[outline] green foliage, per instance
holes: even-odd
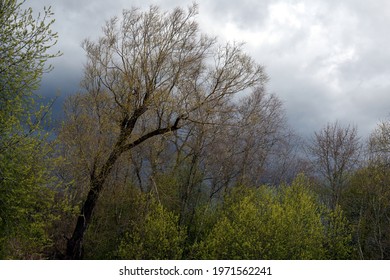
[[[325,245],[330,235],[342,234],[340,242],[336,242],[335,247],[344,249],[343,245],[347,247],[348,236],[338,230],[344,226],[343,224],[327,228],[322,219],[333,217],[333,212],[326,211],[309,189],[309,184],[303,176],[299,176],[290,186],[283,186],[276,190],[265,186],[255,189],[250,189],[241,187],[233,191],[227,199],[221,211],[221,216],[206,238],[199,245],[199,258],[212,259],[322,259],[332,255],[328,255]],[[338,223],[342,223],[346,220],[336,219]]]
[[[34,92],[38,87],[43,73],[50,70],[51,66],[45,67],[46,60],[59,54],[52,55],[47,53],[48,49],[56,42],[57,35],[51,31],[50,27],[53,21],[45,22],[52,14],[50,9],[45,9],[44,14],[35,19],[31,8],[23,11],[21,3],[15,0],[0,1],[0,153],[0,258],[39,258],[51,241],[48,231],[52,221],[57,217],[53,213],[54,190],[55,184],[52,180],[49,156],[51,149],[47,142],[47,135],[41,130],[41,123],[49,111],[49,107],[37,105]]]
[[[326,249],[326,253],[325,258],[334,260],[335,259],[349,259],[353,256],[352,237],[352,233],[350,225],[344,213],[339,205],[338,205],[334,211],[328,211],[324,218],[325,228],[325,240],[324,245]]]
[[[45,108],[37,108],[33,91],[38,89],[43,73],[50,71],[53,67],[45,65],[47,60],[61,54],[49,54],[48,51],[56,42],[57,34],[51,31],[51,26],[54,20],[46,22],[52,15],[50,8],[44,10],[44,13],[36,18],[33,17],[33,12],[31,8],[23,10],[22,5],[24,3],[14,0],[5,0],[0,2],[0,24],[1,28],[0,37],[0,134],[24,134],[18,129],[22,124],[30,133],[39,127],[39,123],[47,111]],[[5,149],[4,144],[10,145],[18,143],[18,139],[10,139],[1,142],[0,150]]]
[[[85,246],[85,259],[114,259],[118,258],[118,254],[117,250],[124,235],[134,227],[143,222],[144,214],[146,210],[146,203],[145,196],[132,186],[128,184],[121,184],[117,182],[114,188],[107,189],[102,195],[102,199],[98,203],[93,220],[87,233],[84,240]]]
[[[93,221],[85,237],[85,259],[177,259],[181,258],[185,239],[185,229],[180,227],[178,221],[178,215],[164,207],[152,194],[148,194],[142,193],[137,189],[130,185],[126,184],[121,185],[117,183],[115,188],[108,189],[103,193],[102,200],[99,201]]]
[[[202,190],[205,186],[203,183],[203,175],[196,160],[181,160],[180,165],[168,172],[156,174],[156,180],[153,180],[153,186],[151,187],[158,197],[159,200],[163,206],[179,215],[180,219],[179,224],[190,227],[192,226],[191,222],[193,219],[197,208],[206,200],[205,195]]]
[[[170,172],[166,173],[157,174],[153,180],[150,188],[152,189],[156,196],[158,196],[160,202],[168,209],[175,213],[179,214],[181,209],[181,194],[180,196],[181,183],[177,173]]]
[[[183,251],[183,246],[185,239],[185,231],[178,226],[178,216],[167,210],[153,198],[147,199],[143,201],[147,207],[147,211],[141,214],[141,220],[136,224],[133,223],[131,230],[126,233],[119,247],[119,257],[123,259],[180,259]]]
[[[0,154],[0,169],[1,173],[0,190],[0,258],[27,258],[38,257],[42,250],[50,244],[50,239],[47,231],[50,224],[56,217],[52,214],[54,198],[54,189],[49,188],[50,183],[54,187],[54,182],[52,181],[50,171],[47,167],[48,162],[45,158],[49,150],[36,139],[28,138],[23,142],[11,149],[7,149]]]
[[[372,163],[366,167],[358,170],[352,178],[350,183],[345,193],[345,197],[342,202],[342,206],[345,213],[352,226],[353,240],[355,249],[358,253],[359,258],[364,259],[390,259],[390,238],[388,233],[390,230],[390,221],[388,217],[390,217],[390,174],[388,165],[380,163]]]
[[[97,204],[92,222],[84,239],[85,259],[177,259],[184,258],[207,259],[346,259],[358,257],[364,259],[390,259],[390,176],[388,161],[388,132],[384,125],[371,142],[375,160],[349,177],[357,161],[359,152],[355,129],[344,130],[351,143],[333,155],[337,160],[343,151],[351,163],[342,164],[327,185],[332,188],[315,190],[305,176],[298,176],[290,185],[228,188],[229,172],[224,175],[228,180],[221,180],[221,187],[228,192],[222,200],[219,196],[209,197],[209,173],[217,177],[223,168],[210,169],[206,159],[218,153],[218,148],[209,150],[200,147],[218,139],[203,126],[201,130],[175,140],[184,146],[178,149],[176,156],[167,156],[171,151],[169,140],[163,139],[153,144],[145,141],[154,155],[147,159],[140,156],[141,160],[152,172],[138,172],[139,181],[147,180],[149,185],[140,192],[129,179],[132,170],[124,156],[117,159],[112,173],[105,182],[107,186]],[[151,100],[149,89],[144,91],[146,95],[136,102],[143,105],[132,113],[127,112],[128,104],[109,105],[113,98],[107,92],[98,90],[85,98],[80,95],[73,96],[69,112],[75,121],[69,121],[68,128],[59,140],[75,148],[67,150],[66,159],[53,159],[53,149],[41,125],[50,111],[50,106],[40,105],[40,98],[36,93],[44,73],[53,69],[46,61],[61,54],[49,52],[57,41],[57,33],[52,32],[53,14],[49,7],[35,17],[31,8],[23,9],[25,1],[3,0],[0,4],[0,258],[17,259],[44,258],[53,253],[53,246],[64,246],[64,236],[71,236],[70,229],[79,210],[76,206],[86,195],[92,170],[96,171],[110,153],[109,148],[118,134],[128,128],[129,117],[140,113],[138,123],[145,127],[134,129],[139,134],[156,115],[158,122],[156,134],[164,123],[169,124],[174,116],[180,116],[168,130],[177,130],[177,124],[188,120],[180,110],[193,112],[207,103],[210,95],[193,99],[194,104],[185,103],[192,100],[186,92],[178,104],[172,102],[178,98],[160,98],[160,87],[153,81],[150,86],[158,89]],[[96,73],[92,63],[84,83],[95,83],[95,76],[112,79],[114,88],[121,88],[115,75],[104,76],[109,72]],[[175,82],[182,73],[185,81],[194,80],[184,74],[201,72],[207,68],[197,69],[203,63],[187,64],[188,60],[183,60],[185,66],[196,67],[196,71],[182,71],[179,67],[170,74]],[[252,64],[239,50],[226,48],[226,54],[240,54],[229,58],[240,67]],[[321,191],[324,198],[332,197],[331,210],[318,200]],[[63,188],[58,192],[58,183],[53,176],[54,172],[63,175]],[[144,75],[130,82],[136,75],[124,80],[126,87],[143,79]],[[313,149],[318,152],[328,145],[329,141],[320,141]],[[99,45],[86,41],[85,46],[90,54]],[[102,47],[114,51],[115,44],[103,45],[112,40],[101,40]],[[158,59],[154,62],[158,69],[171,70]],[[257,169],[254,162],[246,159],[245,168]],[[199,137],[211,138],[203,143],[189,143]],[[323,136],[334,137],[334,128],[329,128]],[[187,58],[186,48],[179,47],[180,57]],[[114,92],[115,102],[129,101],[126,96],[119,98]],[[199,110],[199,116],[214,110],[215,103],[211,102],[212,110]],[[214,87],[215,92],[231,92],[223,87]],[[248,126],[250,132],[260,119],[256,120]],[[118,122],[127,126],[113,128]],[[219,131],[215,123],[210,130]],[[188,20],[196,13],[189,11]],[[318,171],[321,165],[319,160],[315,167]],[[178,27],[167,20],[169,27]],[[122,148],[131,147],[124,141]],[[203,57],[204,51],[199,51],[199,58]],[[324,185],[323,177],[317,185]],[[139,47],[146,42],[140,39]],[[121,112],[112,108],[127,109]],[[131,135],[132,128],[124,134]],[[152,174],[148,179],[142,174]],[[190,45],[196,41],[186,40]],[[246,82],[258,84],[256,80]],[[188,28],[197,27],[191,23]],[[160,153],[165,149],[167,154]]]

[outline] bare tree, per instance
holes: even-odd
[[[83,46],[87,54],[87,60],[83,85],[86,91],[75,98],[74,110],[77,117],[69,116],[62,133],[67,133],[68,125],[79,134],[74,138],[92,137],[93,149],[85,150],[76,149],[78,153],[84,154],[89,190],[82,205],[73,234],[68,240],[66,257],[70,259],[82,258],[82,243],[86,229],[90,223],[95,206],[110,174],[121,156],[153,137],[175,132],[192,122],[202,122],[201,112],[216,114],[223,105],[229,103],[234,95],[249,88],[262,86],[267,79],[262,67],[245,54],[240,44],[217,45],[216,40],[200,33],[194,18],[198,12],[195,4],[186,11],[178,8],[169,13],[162,12],[156,7],[151,7],[146,13],[137,9],[125,10],[121,20],[114,18],[107,22],[103,30],[103,36],[97,41],[84,40]]]
[[[330,207],[335,208],[339,202],[339,200],[349,174],[357,167],[361,152],[361,146],[356,127],[351,127],[350,125],[343,127],[337,122],[331,124],[327,124],[323,129],[316,133],[308,149],[313,160],[315,171],[320,175],[320,179],[324,184],[325,187],[330,190]]]
[[[386,121],[382,121],[375,129],[371,134],[369,138],[368,145],[369,160],[370,160],[378,164],[380,163],[388,166],[390,163],[390,121],[388,120]]]
[[[243,184],[250,186],[258,186],[264,183],[276,182],[275,178],[271,178],[271,167],[275,167],[279,165],[283,156],[281,147],[289,144],[284,142],[291,138],[288,129],[281,101],[274,95],[268,94],[264,88],[256,88],[255,90],[239,100],[228,109],[221,117],[221,122],[225,124],[218,127],[218,131],[214,134],[208,144],[205,148],[209,156],[206,160],[207,166],[206,171],[211,182],[211,196],[216,194],[232,185]]]

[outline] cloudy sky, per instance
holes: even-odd
[[[268,91],[275,94],[283,101],[290,126],[300,135],[307,136],[321,128],[328,122],[336,121],[357,126],[361,136],[365,137],[373,130],[378,122],[390,117],[390,38],[389,34],[390,20],[390,0],[365,1],[361,0],[306,0],[300,1],[290,0],[242,0],[238,1],[220,0],[198,0],[199,8],[198,21],[202,31],[211,35],[217,35],[221,42],[232,41],[244,41],[246,51],[265,67],[270,79],[268,86]],[[101,28],[107,19],[121,14],[122,10],[133,6],[147,9],[151,5],[156,5],[167,11],[177,6],[188,7],[193,1],[165,0],[109,0],[28,0],[27,4],[37,11],[42,10],[42,6],[51,6],[55,14],[56,23],[53,28],[60,35],[57,47],[65,54],[51,63],[56,68],[44,78],[41,90],[46,94],[55,94],[59,92],[62,97],[77,91],[82,74],[85,55],[80,42],[86,38],[96,39],[101,33]]]

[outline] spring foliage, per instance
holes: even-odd
[[[250,189],[243,187],[236,188],[228,197],[221,210],[220,218],[204,241],[200,245],[201,257],[208,259],[326,259],[329,253],[325,246],[330,240],[332,234],[336,235],[335,229],[324,224],[324,220],[337,218],[333,212],[328,212],[318,201],[315,195],[311,193],[309,182],[301,175],[290,185],[285,185],[276,189],[265,186],[255,189]],[[340,247],[348,247],[349,235],[343,231],[342,241],[336,245]],[[346,227],[345,219],[340,221],[340,227]],[[340,258],[347,258],[346,254]]]
[[[54,21],[47,21],[52,15],[50,9],[46,9],[35,19],[31,8],[24,10],[20,2],[12,0],[0,1],[0,23],[1,27],[0,36],[0,258],[38,258],[51,243],[48,229],[55,216],[52,211],[52,205],[54,197],[53,189],[48,187],[53,185],[49,167],[52,163],[49,156],[51,150],[47,140],[47,136],[42,127],[42,122],[48,111],[48,107],[37,105],[37,97],[34,93],[38,88],[43,73],[50,71],[51,67],[45,65],[48,59],[57,56],[48,53],[48,49],[55,44],[57,35],[51,31],[51,25]]]
[[[53,15],[49,7],[35,17],[31,8],[24,9],[24,3],[16,0],[0,0],[0,175],[0,259],[62,258],[117,259],[390,259],[389,186],[390,123],[380,125],[370,139],[368,159],[361,168],[361,145],[355,129],[329,125],[316,135],[316,140],[308,150],[314,155],[311,165],[296,153],[297,138],[289,131],[281,102],[276,96],[267,94],[265,86],[267,79],[264,68],[245,53],[242,44],[219,45],[218,40],[200,32],[196,19],[198,9],[196,3],[186,11],[178,8],[169,13],[152,6],[146,13],[134,8],[123,12],[122,18],[108,21],[99,40],[85,40],[83,44],[87,57],[82,85],[85,91],[67,98],[66,116],[55,143],[58,149],[55,157],[52,139],[42,127],[51,108],[40,104],[41,99],[36,93],[43,75],[53,68],[46,63],[61,53],[49,53],[57,40],[57,34],[51,30]],[[297,174],[304,170],[307,176]]]

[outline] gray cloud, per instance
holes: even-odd
[[[384,0],[372,1],[302,0],[258,1],[254,0],[228,1],[215,1],[199,0],[200,13],[198,17],[201,29],[205,32],[217,35],[221,41],[229,40],[246,41],[245,49],[257,60],[265,66],[270,77],[269,91],[275,93],[283,100],[291,126],[302,135],[308,135],[322,127],[326,122],[338,120],[343,123],[349,123],[357,125],[362,135],[368,134],[378,121],[388,116],[390,100],[390,58],[388,28],[390,24],[390,2]],[[177,6],[185,7],[191,5],[192,1],[152,1],[148,0],[120,1],[77,1],[31,0],[26,3],[38,11],[45,5],[53,5],[56,21],[54,28],[60,35],[58,46],[65,54],[54,61],[55,70],[44,78],[42,92],[51,92],[58,89],[65,95],[77,90],[85,57],[80,45],[85,37],[96,38],[100,34],[103,23],[113,16],[121,14],[122,9],[134,6],[145,8],[153,4],[169,10]]]
[[[268,13],[268,6],[273,1],[267,0],[262,1],[250,0],[241,0],[240,2],[232,1],[220,1],[201,1],[201,7],[203,11],[207,12],[208,16],[217,22],[223,23],[230,22],[234,22],[241,29],[251,30],[255,30],[259,28],[263,25]]]

